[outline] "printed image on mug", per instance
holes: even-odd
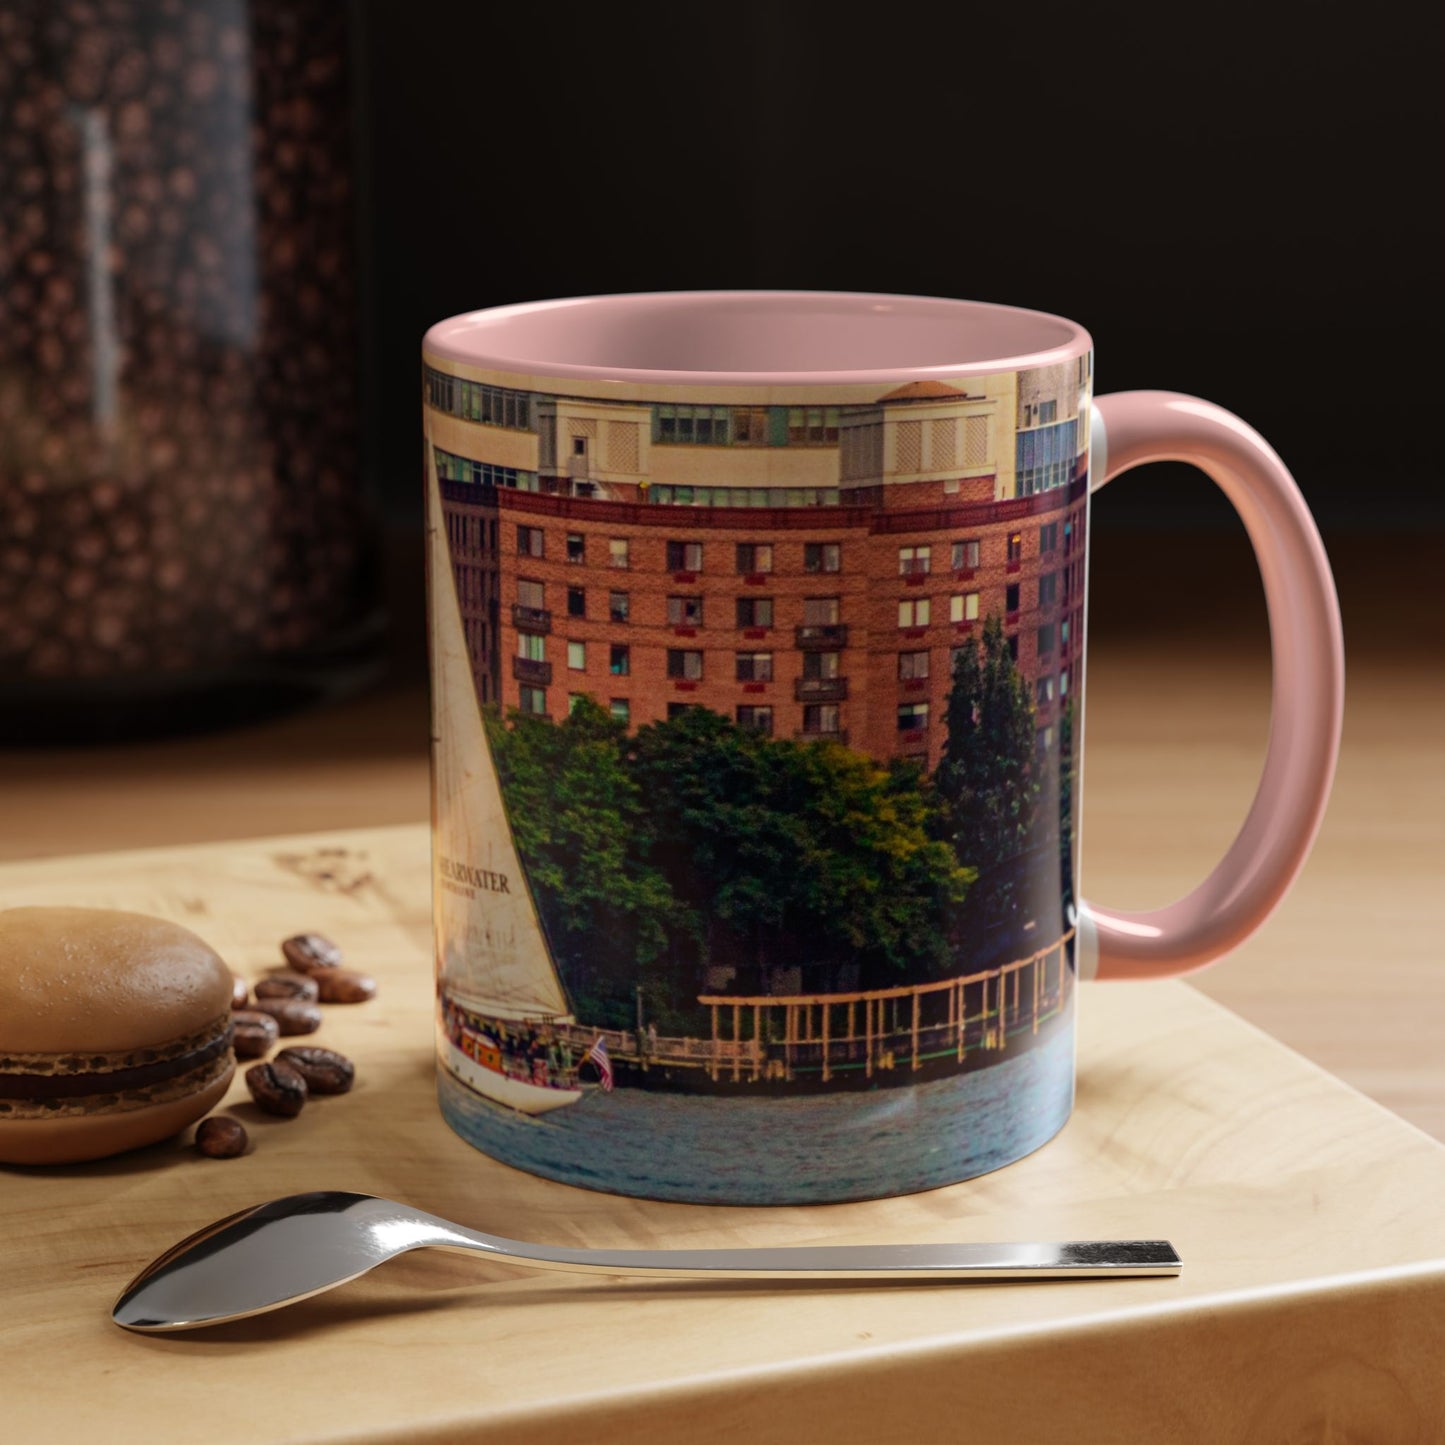
[[[949,1184],[1011,1162],[1047,1142],[1068,1119],[1073,1094],[1077,784],[1081,721],[1091,359],[1088,354],[1049,367],[900,385],[795,386],[782,404],[747,388],[647,387],[497,373],[429,354],[424,386],[433,664],[439,1099],[451,1127],[489,1154],[537,1174],[595,1188],[662,1199],[771,1204],[863,1199]]]

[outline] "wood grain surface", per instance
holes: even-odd
[[[1230,1442],[1329,1440],[1428,1445],[1445,1433],[1445,1378],[1437,1355],[1445,1316],[1445,1148],[1182,983],[1082,987],[1078,1106],[1063,1134],[1030,1158],[977,1181],[893,1201],[795,1209],[704,1208],[618,1199],[532,1178],[482,1157],[443,1126],[433,1096],[427,836],[420,825],[331,835],[9,864],[0,869],[0,903],[79,902],[154,910],[189,924],[249,976],[278,962],[277,940],[298,930],[324,930],[381,983],[376,1002],[328,1011],[318,1040],[355,1058],[360,1080],[350,1096],[314,1100],[296,1121],[272,1120],[237,1102],[255,1147],[239,1161],[204,1161],[182,1139],[110,1161],[62,1169],[0,1169],[0,1279],[7,1316],[0,1380],[4,1438],[151,1445],[169,1442],[382,1441],[809,1441]],[[133,1272],[183,1234],[249,1203],[306,1188],[355,1189],[397,1197],[486,1230],[569,1244],[677,1246],[1167,1236],[1186,1260],[1179,1279],[927,1288],[705,1288],[532,1276],[446,1255],[419,1255],[289,1311],[190,1335],[138,1338],[112,1326],[107,1310]],[[1275,965],[1283,935],[1274,930],[1251,963]]]

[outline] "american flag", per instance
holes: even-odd
[[[589,1061],[595,1064],[598,1070],[600,1086],[605,1091],[612,1091],[614,1084],[614,1076],[604,1038],[599,1035],[584,1057],[584,1061]]]

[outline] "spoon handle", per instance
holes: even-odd
[[[766,1280],[805,1279],[897,1280],[917,1283],[931,1280],[1091,1278],[1178,1275],[1183,1267],[1179,1255],[1167,1241],[1087,1241],[1052,1243],[975,1243],[715,1249],[624,1250],[544,1248],[479,1233],[459,1248],[479,1249],[503,1261],[536,1269],[668,1279],[715,1279],[719,1277]]]

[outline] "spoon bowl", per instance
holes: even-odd
[[[1178,1275],[1183,1264],[1166,1241],[848,1246],[699,1250],[593,1250],[537,1245],[485,1234],[400,1203],[360,1193],[319,1191],[283,1197],[227,1216],[179,1242],[140,1272],[123,1291],[111,1312],[114,1323],[138,1332],[178,1331],[237,1320],[295,1303],[357,1278],[387,1260],[417,1248],[431,1247],[485,1255],[509,1264],[547,1270],[662,1279],[854,1280],[920,1283],[941,1281],[1123,1277]]]

